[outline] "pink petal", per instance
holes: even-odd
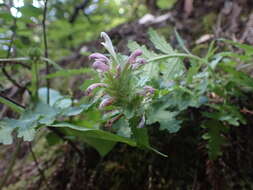
[[[109,66],[107,65],[103,62],[99,61],[95,61],[92,66],[93,68],[102,72],[105,72],[109,70]]]
[[[90,55],[89,58],[89,59],[93,59],[103,61],[101,62],[108,63],[109,61],[109,59],[104,55],[100,53],[94,53]]]
[[[103,99],[99,106],[99,109],[101,109],[112,104],[113,104],[114,100],[112,97],[108,97],[108,98]]]

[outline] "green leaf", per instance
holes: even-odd
[[[208,141],[207,147],[208,149],[210,159],[214,160],[218,158],[218,156],[222,156],[221,147],[225,142],[225,139],[222,133],[227,131],[227,128],[219,122],[214,120],[210,120],[212,121],[205,122],[202,127],[208,129],[208,132],[202,136],[202,138]]]
[[[158,35],[158,33],[154,30],[150,28],[148,32],[149,36],[151,41],[157,49],[166,54],[170,54],[174,52],[171,46],[168,44],[163,36]]]
[[[244,50],[246,55],[253,55],[253,46],[244,44],[230,40],[221,39],[221,41],[223,41],[230,44],[234,45],[236,47]]]
[[[19,9],[19,10],[22,14],[23,16],[31,18],[29,17],[37,17],[42,14],[42,9],[34,7],[34,6],[28,4],[24,6]]]
[[[0,136],[3,135],[2,134],[7,136],[5,137],[0,137],[0,142],[1,143],[9,144],[12,143],[11,137],[12,139],[11,133],[13,130],[17,130],[17,136],[24,139],[24,141],[32,141],[34,137],[36,132],[36,128],[40,125],[48,125],[52,124],[55,120],[56,116],[60,114],[60,110],[56,108],[51,107],[48,105],[41,102],[39,102],[34,106],[36,107],[27,110],[21,115],[19,119],[5,119],[1,121],[0,128]]]
[[[130,125],[129,127],[129,122],[124,118],[119,119],[116,123],[114,123],[112,127],[116,130],[118,135],[121,136],[125,137],[130,138],[132,133],[131,130]]]
[[[49,89],[49,94],[50,100],[49,102],[51,106],[55,106],[56,107],[61,108],[61,109],[70,107],[72,103],[72,100],[70,98],[66,98],[60,94],[57,90],[51,89]],[[38,90],[38,94],[40,101],[41,101],[46,104],[47,102],[47,88],[45,87],[43,87]]]
[[[46,137],[47,142],[49,145],[50,146],[56,145],[57,144],[61,142],[62,140],[59,136],[52,132],[51,132],[47,134]]]
[[[138,128],[134,127],[132,128],[133,132],[133,135],[136,141],[138,147],[141,148],[145,148],[149,150],[151,150],[160,155],[164,157],[166,157],[168,156],[160,152],[154,148],[150,146],[149,139],[148,131],[147,128]]]
[[[82,68],[80,69],[66,69],[58,71],[54,73],[49,74],[45,77],[49,79],[57,77],[69,77],[77,75],[86,74],[92,74],[96,72],[93,69],[89,68]]]
[[[4,119],[0,121],[0,143],[7,144],[12,144],[13,140],[12,137],[12,133],[15,128],[10,125],[8,125],[8,119]]]
[[[167,111],[168,105],[164,104],[160,103],[162,102],[157,102],[152,105],[152,107],[148,110],[147,115],[147,124],[152,124],[156,122],[159,122],[160,124],[160,129],[164,130],[165,129],[169,131],[171,133],[175,133],[179,131],[181,121],[176,120],[175,117],[177,116],[178,112],[175,112]]]
[[[8,12],[3,10],[1,10],[0,14],[0,18],[5,20],[6,21],[13,20],[13,16]]]
[[[85,136],[99,139],[104,140],[106,140],[114,142],[120,142],[125,143],[131,146],[136,146],[136,142],[131,139],[119,136],[99,129],[89,128],[81,126],[77,126],[69,123],[59,123],[51,125],[53,127],[66,128],[73,129],[72,132],[73,133],[78,137],[85,137]]]
[[[102,157],[106,156],[113,148],[115,146],[116,142],[105,140],[100,139],[96,138],[88,137],[89,136],[84,136],[81,140],[85,142],[97,150]]]
[[[186,47],[184,41],[179,34],[175,28],[174,32],[180,47],[185,51],[185,52],[190,54],[190,52]]]
[[[203,112],[202,114],[207,117],[215,120],[224,121],[231,125],[235,126],[239,126],[241,124],[239,123],[246,124],[246,122],[244,118],[241,114],[237,107],[236,106],[228,105],[212,105],[211,107],[215,109],[217,111],[213,112],[209,113],[210,112]]]

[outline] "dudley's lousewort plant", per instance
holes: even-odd
[[[36,135],[37,131],[43,128],[56,129],[68,139],[74,139],[82,141],[94,147],[103,157],[111,150],[117,142],[125,143],[131,146],[154,151],[166,157],[166,152],[160,153],[150,145],[148,132],[151,127],[158,127],[166,133],[177,133],[182,128],[197,123],[191,113],[194,108],[198,110],[201,121],[197,126],[192,126],[201,132],[200,141],[205,140],[210,159],[215,159],[222,154],[221,147],[226,141],[225,135],[230,127],[246,124],[247,120],[241,112],[242,107],[251,110],[250,105],[235,106],[233,102],[242,98],[247,99],[247,94],[252,93],[253,87],[253,81],[251,77],[240,70],[234,58],[243,58],[240,64],[247,64],[252,58],[252,47],[229,41],[223,40],[224,43],[229,43],[243,50],[243,55],[230,52],[218,52],[213,41],[205,55],[201,57],[192,54],[179,39],[182,49],[187,53],[180,53],[172,48],[165,40],[154,31],[150,29],[148,33],[155,49],[151,50],[146,47],[135,42],[129,42],[128,47],[132,53],[128,56],[116,52],[110,39],[104,31],[101,35],[104,40],[102,44],[109,54],[92,53],[89,57],[92,62],[92,69],[83,69],[84,73],[92,73],[93,78],[82,86],[85,96],[80,100],[73,100],[62,95],[56,90],[38,87],[37,67],[33,67],[33,74],[31,90],[33,102],[25,108],[19,106],[4,97],[0,97],[0,102],[9,106],[20,115],[18,119],[4,118],[0,123],[0,142],[4,144],[11,144],[13,140],[13,131],[19,137],[26,141],[32,141]],[[64,70],[51,61],[51,63],[59,70],[46,76],[48,79],[54,77],[75,74],[73,70]],[[19,58],[15,59],[5,59],[0,61],[23,60]],[[45,97],[48,91],[50,99],[49,104]],[[39,56],[36,60],[42,60]]]

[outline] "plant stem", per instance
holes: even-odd
[[[205,60],[201,58],[191,54],[177,53],[173,53],[175,54],[164,55],[160,56],[147,60],[147,62],[159,61],[165,59],[172,58],[181,57],[185,57],[197,60],[203,62],[205,62]]]
[[[44,54],[45,58],[48,58],[48,48],[47,41],[46,26],[46,20],[47,10],[47,6],[48,0],[45,0],[43,15],[43,19],[42,23],[43,27],[43,31],[44,47]],[[47,102],[49,105],[50,101],[50,90],[49,92],[50,84],[50,79],[47,78],[46,80],[47,88]],[[47,60],[46,62],[46,75],[50,74],[49,73],[49,64]]]

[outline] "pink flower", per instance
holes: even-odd
[[[95,61],[100,61],[106,64],[109,62],[109,59],[104,55],[100,53],[94,53],[90,55],[89,58],[90,59],[95,59]]]
[[[104,83],[95,83],[91,85],[86,89],[85,93],[87,96],[91,95],[92,92],[95,88],[100,87],[107,87],[108,85]]]
[[[130,64],[134,64],[136,62],[136,58],[139,56],[141,56],[143,52],[140,50],[139,49],[135,50],[134,52],[131,52],[133,53],[129,56],[128,61]]]
[[[103,109],[103,108],[112,104],[113,104],[114,100],[112,97],[108,97],[104,99],[103,99],[99,106],[99,109]]]
[[[101,72],[105,72],[109,70],[109,66],[103,62],[98,60],[94,62],[92,66],[93,68]]]

